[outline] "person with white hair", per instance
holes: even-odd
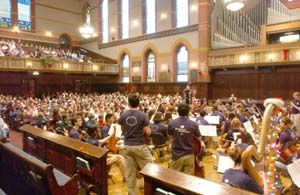
[[[8,135],[9,128],[7,124],[6,124],[2,118],[0,118],[0,139],[7,139]]]

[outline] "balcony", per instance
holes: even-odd
[[[300,65],[300,46],[298,42],[296,43],[282,44],[278,44],[262,46],[255,47],[239,48],[211,51],[209,55],[209,69],[230,68],[237,68],[250,67],[252,66],[256,68],[260,66],[265,66],[288,65]]]
[[[0,59],[0,71],[27,71],[31,72],[35,71],[53,73],[65,73],[80,74],[109,75],[118,75],[118,64],[111,64],[95,62],[79,62],[58,60],[54,61],[48,61],[44,59],[28,58],[24,58],[9,56],[2,56]]]

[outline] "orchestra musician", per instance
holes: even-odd
[[[280,154],[279,156],[280,157],[275,160],[275,164],[276,170],[280,171],[275,173],[278,177],[277,184],[277,188],[284,190],[282,186],[282,183],[280,178],[278,175],[279,173],[280,172],[284,174],[284,175],[288,175],[287,169],[287,165],[297,159],[299,155],[299,152],[296,146],[297,140],[297,138],[295,132],[291,127],[292,126],[292,122],[290,118],[285,116],[281,118],[281,122],[280,127],[281,131],[279,135],[279,138],[278,143],[276,146],[276,148]]]
[[[145,146],[144,134],[151,135],[150,122],[148,116],[143,112],[139,110],[139,102],[140,102],[138,94],[130,94],[128,97],[129,109],[123,113],[120,117],[118,121],[122,128],[124,137],[124,150],[123,155],[125,159],[126,171],[126,182],[128,193],[128,195],[138,195],[137,182],[137,178],[136,174],[138,166],[141,169],[145,167],[147,163],[152,162],[152,156],[150,151],[146,145]]]
[[[98,147],[103,147],[103,145],[108,144],[111,138],[115,136],[115,128],[112,134],[102,139],[98,139],[99,137],[97,127],[88,127],[88,131],[90,134],[91,135],[87,138],[86,142],[92,145],[94,145]],[[115,154],[110,152],[110,153],[107,154],[107,160],[106,158],[107,164],[107,165],[110,169],[111,165],[116,164],[118,167],[120,171],[123,181],[124,182],[126,181],[125,174],[125,166],[124,157],[121,155]],[[108,171],[109,173],[109,170]]]
[[[183,91],[184,103],[188,104],[192,104],[192,101],[194,93],[192,89],[191,90],[190,85],[187,85],[185,89]]]
[[[291,127],[292,126],[292,122],[290,118],[288,117],[282,117],[281,120],[281,131],[279,136],[278,145],[277,143],[276,148],[280,153],[280,158],[279,160],[275,162],[275,166],[276,166],[281,170],[286,170],[286,164],[290,163],[298,157],[298,150],[294,148],[296,147],[297,139],[295,132]]]
[[[223,175],[222,182],[229,184],[231,186],[239,188],[253,192],[260,194],[265,194],[265,195],[269,194],[268,191],[268,186],[267,182],[266,177],[263,171],[262,170],[259,174],[263,181],[264,187],[263,189],[258,186],[255,180],[251,177],[244,171],[243,166],[241,162],[241,157],[244,150],[242,147],[236,146],[230,150],[229,154],[231,158],[234,162],[234,167],[226,170]]]
[[[170,168],[187,174],[194,175],[195,165],[194,146],[193,142],[194,136],[201,144],[201,136],[198,125],[197,123],[189,119],[189,104],[179,104],[178,109],[179,118],[177,118],[171,121],[168,126],[168,134],[173,137],[171,151],[172,159],[170,164]]]

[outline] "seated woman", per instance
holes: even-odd
[[[244,172],[243,167],[241,161],[241,156],[244,150],[240,147],[235,147],[229,152],[230,156],[234,162],[235,163],[233,168],[227,169],[224,174],[222,180],[222,182],[226,183],[234,187],[240,188],[246,190],[256,193],[261,194],[269,194],[268,191],[268,186],[264,172],[260,172],[259,174],[263,181],[264,187],[263,189],[258,186],[254,179]]]
[[[233,118],[231,122],[231,129],[225,134],[225,138],[221,140],[220,141],[220,146],[216,151],[216,164],[215,168],[217,168],[219,161],[219,156],[222,154],[227,154],[230,148],[232,142],[233,144],[234,140],[234,134],[240,134],[240,128],[241,124],[239,119],[237,118]]]

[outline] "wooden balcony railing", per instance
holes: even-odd
[[[43,59],[31,58],[24,58],[9,56],[0,57],[0,71],[28,71],[51,72],[59,72],[81,74],[85,73],[96,74],[118,74],[118,64],[111,64],[103,63],[95,62],[97,63],[89,62],[77,62],[65,60],[49,60],[52,62]]]
[[[211,69],[222,68],[245,67],[249,67],[254,66],[254,67],[265,66],[288,65],[300,65],[300,47],[299,43],[294,43],[292,44],[278,44],[254,47],[240,48],[228,49],[211,51],[209,55],[209,66]]]

